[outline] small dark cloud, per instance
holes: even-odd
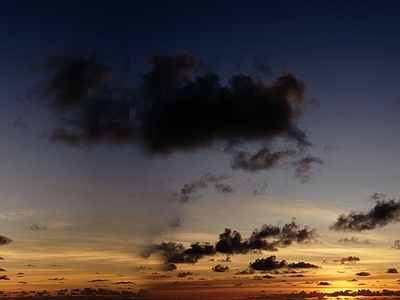
[[[95,282],[106,282],[110,280],[107,279],[96,279],[87,281],[88,282],[94,283]]]
[[[2,257],[0,257],[0,260],[6,260]]]
[[[31,226],[27,227],[29,230],[34,231],[43,231],[47,230],[45,226],[39,226],[39,224],[37,223],[33,223]]]
[[[301,261],[302,262],[295,263],[291,263],[286,266],[289,268],[297,268],[308,269],[313,268],[317,269],[315,268],[320,268],[319,266],[309,263],[308,263]]]
[[[334,259],[333,262],[340,262],[342,264],[351,263],[355,263],[360,261],[360,258],[359,257],[349,256],[344,258],[338,259]]]
[[[211,269],[215,272],[225,272],[229,271],[229,267],[227,266],[223,266],[220,264],[219,264],[215,266]]]
[[[398,270],[395,268],[391,268],[387,269],[385,273],[389,273],[393,274],[398,273]]]
[[[394,244],[391,248],[398,249],[400,249],[400,240],[396,240],[395,239]]]
[[[337,231],[361,231],[370,230],[383,227],[391,223],[396,223],[400,221],[400,202],[393,199],[388,201],[382,200],[376,201],[376,205],[366,213],[362,212],[356,212],[352,211],[347,215],[342,214],[338,217],[337,221],[332,224],[329,228]]]
[[[364,244],[368,245],[371,244],[370,240],[366,239],[362,241],[361,242],[358,238],[354,237],[349,238],[345,237],[345,238],[340,239],[339,238],[338,243],[342,243],[347,244],[347,243],[358,244]]]
[[[7,237],[0,235],[0,245],[6,245],[12,242],[13,242],[13,240]]]
[[[66,279],[63,277],[56,277],[54,278],[50,278],[46,280],[55,281],[61,281]],[[89,281],[92,282],[98,282],[96,281]]]
[[[322,281],[317,284],[321,286],[325,286],[332,285],[330,283],[325,281]]]
[[[227,258],[218,259],[218,261],[223,262],[231,262],[231,257],[229,256],[225,257]]]
[[[252,268],[247,268],[241,271],[237,271],[239,272],[235,273],[235,275],[250,275],[255,273],[255,270]]]
[[[193,272],[179,272],[177,276],[178,277],[185,277],[193,275]]]
[[[199,199],[202,196],[196,195],[197,191],[202,188],[206,188],[208,186],[207,185],[204,180],[198,180],[188,183],[184,184],[184,185],[179,192],[173,192],[172,194],[174,198],[177,198],[180,203],[185,203]]]
[[[28,264],[25,266],[30,267],[36,268],[35,267],[37,266],[32,264]]]
[[[199,259],[209,255],[213,255],[216,253],[214,248],[211,244],[207,243],[201,243],[197,242],[191,244],[189,248],[185,248],[182,244],[173,242],[162,242],[162,243],[153,247],[152,251],[160,251],[162,255],[166,257],[166,262],[175,264],[176,263],[185,263],[192,264],[196,263]]]
[[[386,197],[386,195],[382,193],[375,193],[371,195],[369,199],[371,201],[375,201],[373,202],[380,201],[381,201],[385,199]]]
[[[167,272],[176,270],[177,268],[175,264],[173,263],[166,262],[166,264],[165,262],[162,269]]]
[[[312,165],[318,164],[322,166],[323,162],[320,158],[311,156],[307,156],[307,157],[299,159],[293,163],[295,168],[295,174],[294,172],[295,177],[300,178],[303,183],[307,182],[310,179],[311,175],[311,169]]]
[[[2,275],[1,277],[0,275],[0,280],[10,280],[10,278],[6,275]]]
[[[252,153],[244,151],[240,151],[234,154],[231,161],[231,167],[234,169],[240,169],[246,171],[253,172],[257,172],[261,170],[270,169],[276,167],[278,163],[285,158],[293,156],[296,153],[292,150],[273,151],[267,147],[264,147],[255,153]]]
[[[6,269],[2,268],[0,268],[0,272],[3,272],[8,271]]]
[[[221,184],[215,184],[215,189],[218,193],[225,194],[231,194],[235,192],[236,190],[235,188],[228,184],[224,184],[220,183]]]
[[[133,282],[129,281],[120,281],[118,282],[113,283],[116,285],[122,285],[133,284]]]
[[[207,182],[218,183],[221,181],[228,179],[232,177],[232,175],[227,174],[223,174],[217,175],[209,173],[204,173],[201,179]]]
[[[276,256],[268,256],[270,257],[259,259],[257,259],[249,264],[249,267],[255,270],[268,271],[270,271],[278,269],[287,267],[287,264],[285,260],[279,261],[276,260]]]
[[[368,276],[372,275],[368,272],[364,271],[360,272],[359,272],[354,275],[358,276]]]

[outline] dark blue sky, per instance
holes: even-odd
[[[350,249],[335,242],[346,235],[328,230],[339,214],[351,211],[367,211],[374,205],[369,196],[382,192],[389,198],[399,198],[400,108],[400,39],[400,1],[64,1],[4,1],[0,1],[0,157],[0,218],[3,234],[16,242],[4,247],[4,257],[11,260],[7,268],[17,274],[20,266],[30,263],[24,254],[29,246],[38,265],[46,261],[71,266],[65,277],[104,271],[108,276],[128,272],[134,281],[144,279],[127,271],[144,263],[133,249],[139,249],[162,240],[174,240],[187,244],[198,241],[211,241],[226,227],[249,233],[263,224],[290,221],[293,216],[302,224],[317,228],[323,238],[320,245],[301,256],[303,248],[282,250],[280,259],[304,260],[316,264],[325,259],[333,261],[338,250],[345,254]],[[289,125],[299,131],[267,132],[275,138],[254,142],[245,136],[235,136],[235,121],[226,128],[210,117],[225,140],[201,148],[197,139],[188,151],[149,155],[141,143],[112,145],[96,141],[86,147],[73,147],[47,139],[61,120],[54,111],[55,99],[43,99],[38,94],[52,77],[43,70],[43,62],[53,54],[65,54],[72,46],[84,55],[96,52],[99,59],[93,64],[109,75],[106,65],[117,71],[116,76],[123,90],[133,92],[135,103],[147,100],[138,91],[155,92],[147,86],[151,77],[156,88],[160,79],[148,61],[153,54],[167,55],[162,62],[172,59],[199,62],[204,69],[219,76],[221,86],[227,88],[233,75],[243,74],[264,80],[260,90],[270,92],[279,78],[288,78],[297,84],[294,90],[302,92],[300,81],[304,83],[307,100],[318,99],[320,106],[310,106],[299,119],[289,115]],[[387,260],[367,263],[358,268],[384,273],[380,268],[397,264],[396,253],[386,252],[398,237],[397,218],[385,230],[368,232],[375,247],[358,249],[366,258],[385,253]],[[261,146],[270,150],[282,145],[289,146],[275,156],[291,157],[294,152],[310,159],[305,177],[298,176],[299,161],[263,161],[269,168],[255,170],[246,158]],[[107,262],[102,270],[97,270],[93,255],[113,255],[128,263],[126,268],[113,261]],[[173,118],[173,114],[165,116],[162,111],[155,111],[162,128],[157,128],[171,140],[175,137],[161,125]],[[63,120],[76,121],[87,112],[72,110],[62,111]],[[304,150],[296,147],[301,132],[314,145]],[[34,223],[46,226],[39,238],[26,229]],[[237,255],[236,268],[242,268],[249,262]],[[219,98],[228,89],[219,88],[218,100],[235,99],[233,95]],[[39,274],[30,281],[47,280],[46,275]],[[353,234],[361,240],[367,238],[360,231]],[[89,106],[92,110],[105,112],[101,106]],[[155,258],[148,262],[154,267],[161,262]],[[49,259],[43,249],[56,255]],[[105,102],[117,111],[121,107]],[[227,112],[230,107],[214,106]],[[283,70],[295,75],[285,77]],[[174,77],[182,69],[168,74]],[[16,277],[9,284],[17,286]],[[227,143],[229,134],[234,138]]]

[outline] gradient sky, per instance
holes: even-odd
[[[157,299],[222,299],[337,298],[400,297],[400,241],[400,138],[400,59],[400,4],[395,1],[36,1],[2,0],[0,4],[0,136],[1,140],[0,171],[0,296],[76,295]]]

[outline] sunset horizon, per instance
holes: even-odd
[[[353,300],[400,299],[400,157],[400,62],[399,58],[400,2],[389,0],[379,1],[278,1],[86,0],[52,1],[4,0],[0,2],[1,108],[0,137],[2,141],[0,167],[0,299],[122,299],[213,300],[278,299],[299,300],[332,299]]]

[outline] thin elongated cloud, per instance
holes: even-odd
[[[360,261],[360,258],[359,257],[351,256],[347,256],[349,257],[345,257],[340,259],[334,259],[333,262],[340,262],[342,264],[351,263],[355,263]]]
[[[305,84],[293,74],[283,71],[269,84],[260,79],[241,74],[233,75],[225,87],[216,73],[202,69],[202,63],[183,50],[175,55],[154,55],[149,58],[150,69],[136,86],[126,86],[117,82],[114,76],[116,72],[113,68],[107,65],[95,54],[86,55],[73,49],[60,55],[51,55],[41,64],[41,68],[47,75],[47,79],[37,86],[31,94],[45,101],[55,117],[56,125],[48,134],[51,141],[64,143],[71,146],[81,146],[85,147],[102,143],[140,145],[153,154],[167,154],[177,151],[194,151],[222,142],[233,149],[232,168],[254,172],[279,166],[282,161],[289,158],[294,161],[295,175],[304,178],[309,170],[311,165],[322,161],[309,155],[305,150],[312,146],[305,131],[299,127],[300,118],[308,108],[319,106],[318,100],[307,98]],[[240,144],[260,141],[264,146],[253,154],[240,149]],[[278,139],[285,140],[285,146],[278,150],[265,145]],[[266,70],[266,66],[258,63],[257,67]]]
[[[338,243],[342,243],[346,244],[347,243],[360,244],[364,244],[368,245],[371,244],[370,240],[366,239],[362,241],[361,242],[358,238],[354,237],[349,238],[345,237],[345,238],[340,239],[339,238]]]
[[[347,215],[342,214],[338,217],[337,221],[332,224],[329,228],[333,230],[340,231],[359,231],[371,230],[377,228],[381,228],[387,225],[392,223],[396,223],[400,221],[400,202],[393,199],[388,201],[382,200],[377,200],[375,206],[367,212],[356,212],[352,211]]]

